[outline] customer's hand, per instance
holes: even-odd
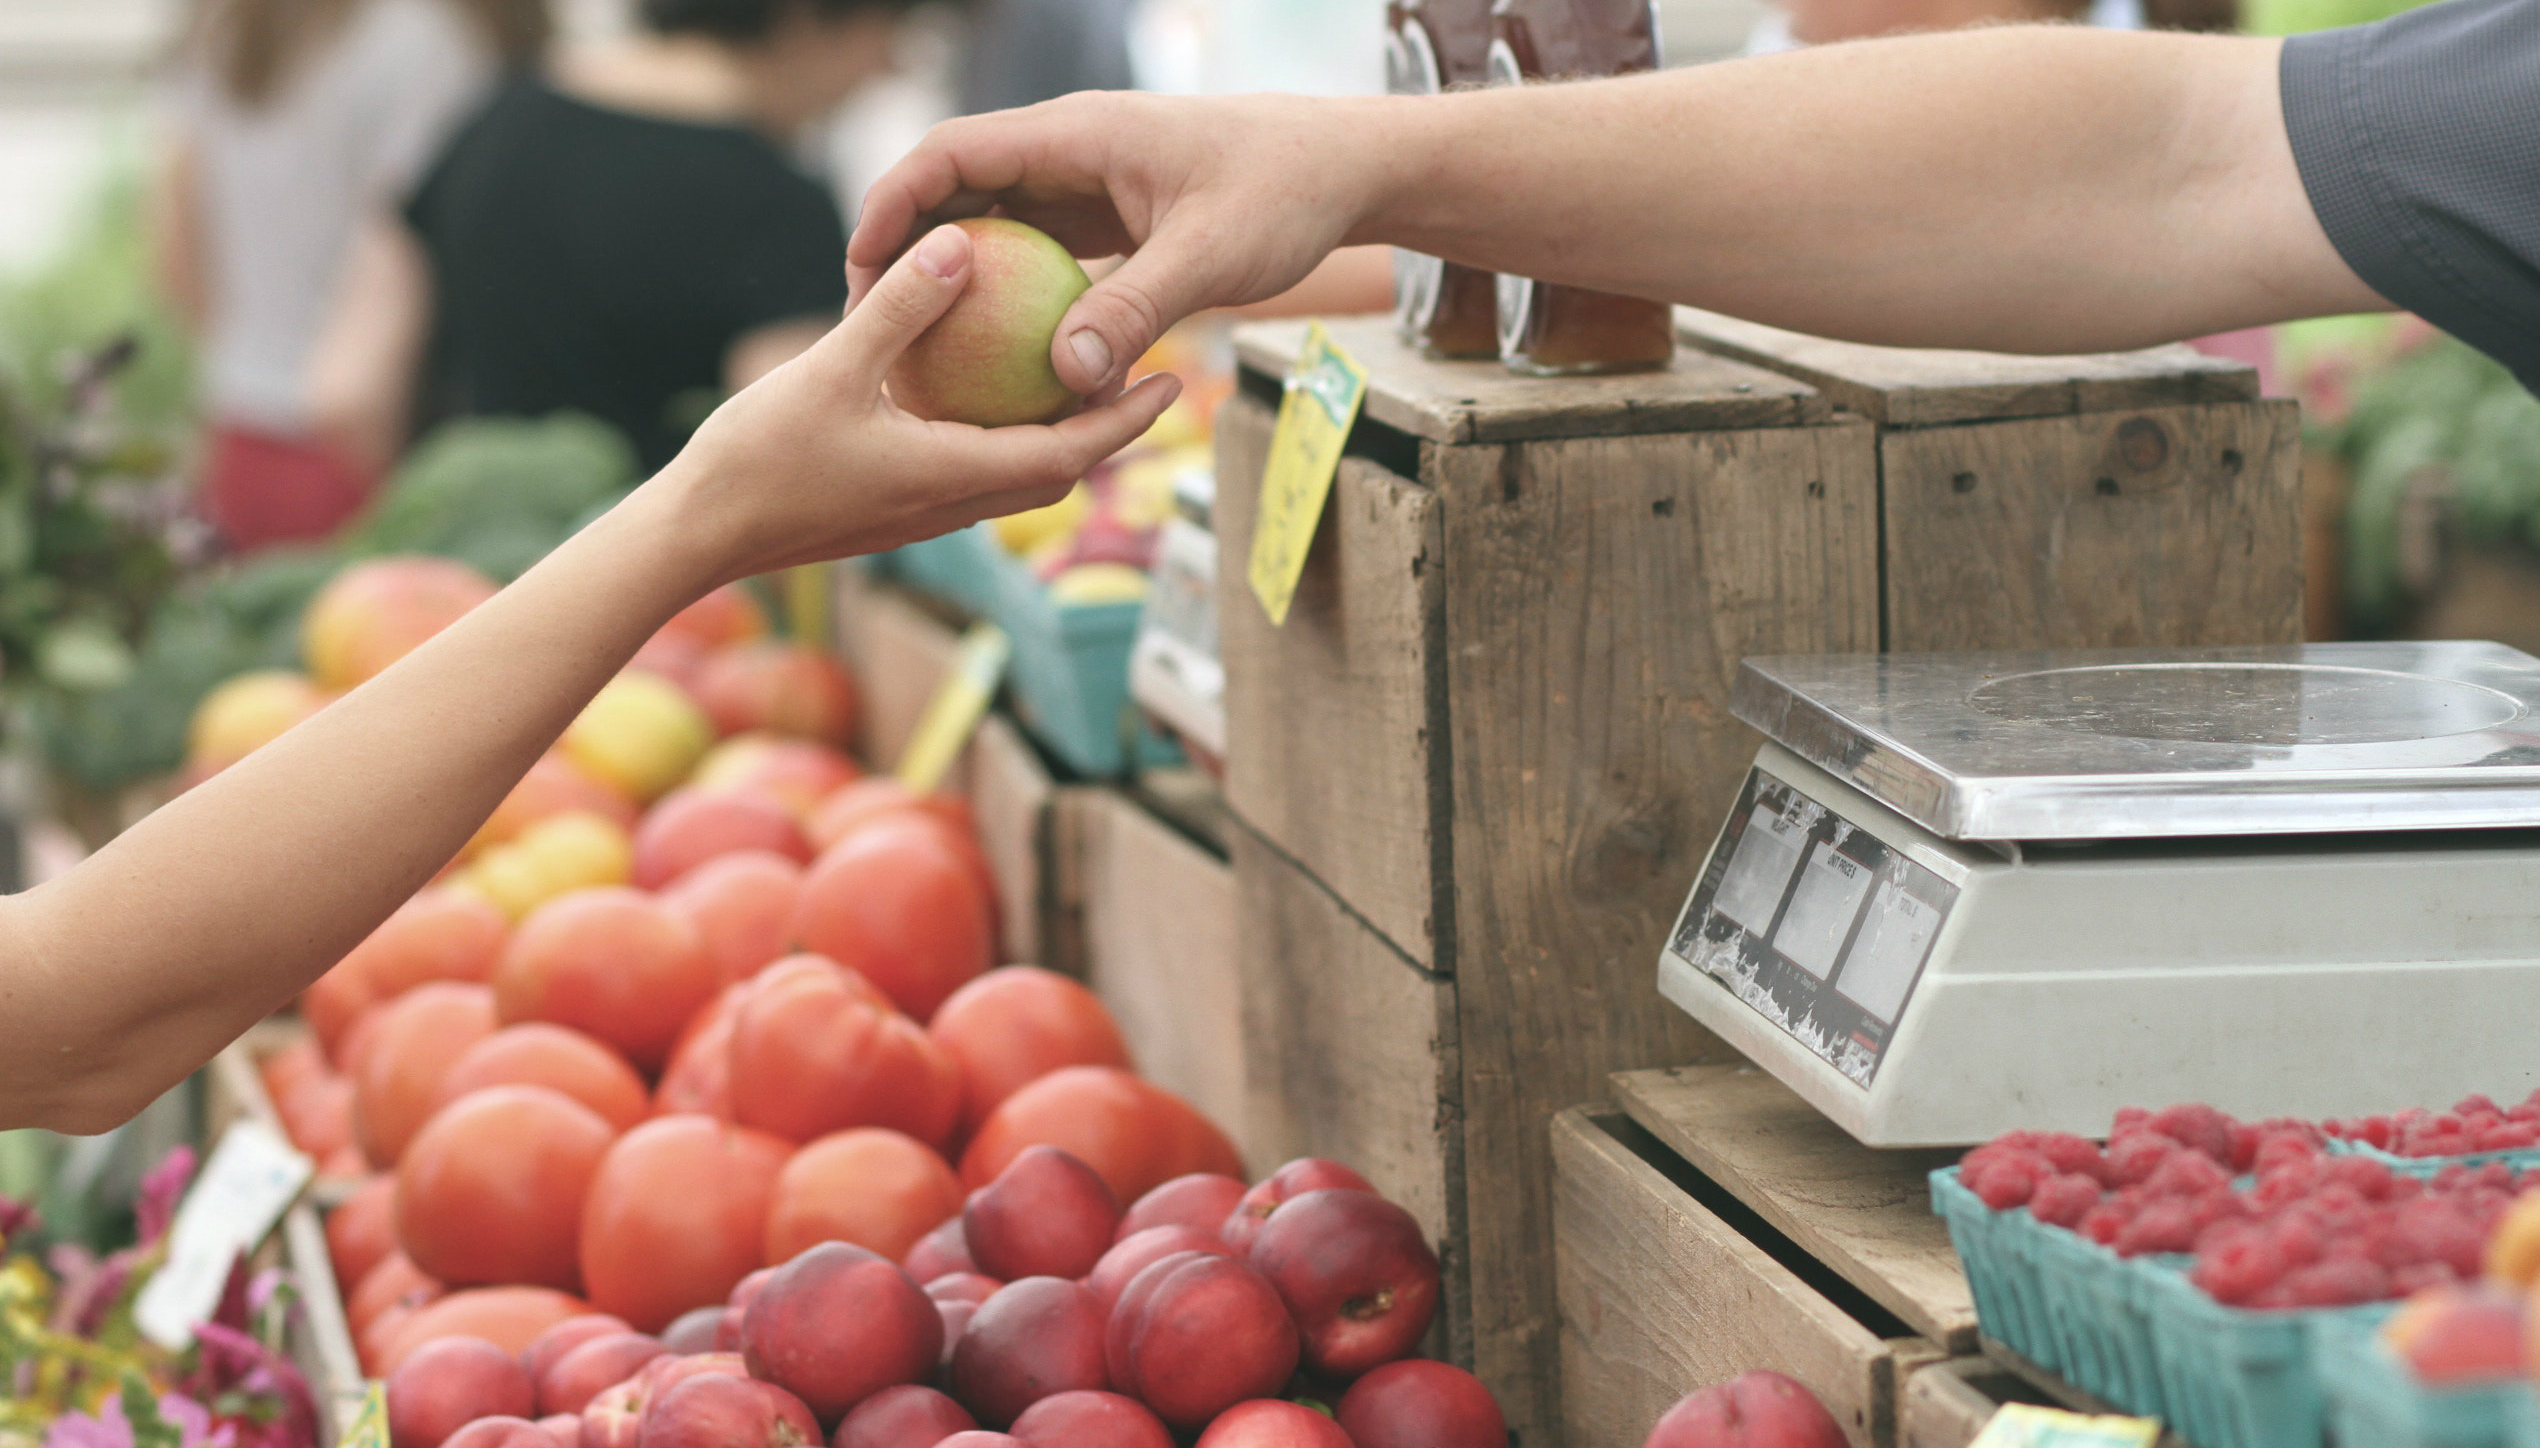
[[[727,581],[807,561],[882,550],[991,517],[1055,502],[1094,465],[1144,432],[1179,392],[1171,376],[1153,377],[1123,397],[1049,425],[987,429],[916,418],[890,401],[883,383],[903,349],[949,308],[971,276],[971,241],[960,229],[945,225],[926,236],[861,295],[841,322],[814,345],[731,398],[704,423],[675,461],[648,487],[670,491],[697,545],[709,551],[715,581]]]
[[[1125,254],[1127,260],[1076,303],[1061,324],[1051,354],[1059,376],[1071,389],[1091,396],[1115,381],[1174,321],[1201,309],[1263,300],[1292,287],[1349,234],[1382,189],[1377,164],[1386,149],[1369,133],[1382,102],[1318,101],[1292,97],[1181,98],[1122,93],[1081,93],[1032,107],[943,123],[870,188],[849,250],[850,276],[860,296],[916,230],[930,222],[998,211],[1044,229],[1081,258]]]

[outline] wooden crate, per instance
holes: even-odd
[[[1897,1423],[1904,1386],[1919,1370],[1945,1360],[1946,1353],[1789,1248],[1788,1239],[1757,1231],[1718,1187],[1682,1165],[1626,1116],[1573,1110],[1556,1117],[1551,1132],[1556,1191],[1564,1448],[1637,1448],[1663,1411],[1687,1393],[1759,1368],[1784,1373],[1811,1389],[1843,1426],[1856,1448],[1888,1448],[1899,1441]]]
[[[1653,991],[1656,952],[1758,743],[1726,707],[1737,661],[1754,654],[1914,648],[2279,640],[2300,633],[2299,499],[2289,407],[2254,401],[2247,371],[2172,353],[2099,359],[1931,359],[1926,373],[1868,380],[1816,354],[1806,367],[1754,339],[1745,360],[1693,349],[1665,373],[1611,379],[1513,380],[1494,365],[1426,362],[1372,322],[1335,324],[1335,337],[1370,370],[1370,390],[1285,627],[1269,626],[1237,565],[1219,572],[1229,722],[1228,801],[1261,848],[1234,851],[1245,892],[1271,860],[1306,877],[1373,946],[1296,956],[1245,918],[1246,997],[1400,994],[1405,967],[1437,1002],[1395,1073],[1444,1072],[1435,1093],[1402,1115],[1445,1171],[1473,1364],[1538,1440],[1559,1422],[1547,1124],[1558,1109],[1603,1095],[1608,1071],[1734,1057]],[[1242,389],[1219,413],[1217,530],[1227,559],[1247,557],[1280,379],[1303,334],[1276,324],[1239,333]],[[1296,1009],[1248,1032],[1255,1100],[1329,1138],[1319,1083],[1361,1070],[1325,1016]],[[1353,961],[1394,973],[1376,984],[1340,979]]]
[[[1066,818],[1070,838],[1059,854],[1075,877],[1066,893],[1081,901],[1086,982],[1102,997],[1120,1023],[1140,1073],[1191,1100],[1249,1150],[1242,1014],[1235,946],[1237,924],[1233,873],[1225,858],[1170,825],[1123,792],[1093,790]]]

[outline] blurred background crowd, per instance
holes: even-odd
[[[113,814],[118,791],[178,767],[188,712],[214,682],[287,655],[300,603],[349,556],[441,551],[504,580],[662,461],[719,398],[804,347],[843,303],[840,252],[860,189],[938,119],[1096,88],[1354,94],[1382,89],[1384,0],[4,0],[0,24],[0,718],[69,807]],[[2313,635],[2476,635],[2540,644],[2540,406],[2492,364],[2402,318],[2333,320],[2200,343],[2254,362],[2307,408]],[[2285,33],[2375,18],[2402,0],[1661,0],[1667,62],[1678,65],[1896,31],[2010,20]],[[1305,304],[1326,312],[1386,306],[1383,257],[1335,267]]]

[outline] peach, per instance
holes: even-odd
[[[558,746],[580,769],[642,802],[657,799],[687,777],[716,739],[711,721],[676,683],[649,672],[631,670],[609,681],[566,729]]]
[[[901,1267],[864,1249],[833,1242],[811,1248],[776,1270],[746,1308],[741,1329],[743,1354],[751,1372],[796,1394],[823,1421],[834,1422],[881,1388],[923,1380],[941,1357],[941,1320],[932,1302]]]
[[[1213,1234],[1177,1224],[1149,1228],[1121,1240],[1106,1252],[1084,1281],[1108,1307],[1114,1306],[1131,1281],[1149,1265],[1175,1253],[1192,1252],[1224,1257],[1236,1257],[1235,1250]]]
[[[1053,1146],[1033,1146],[1020,1153],[990,1184],[973,1195],[963,1209],[965,1239],[982,1273],[1008,1281],[1035,1276],[1081,1278],[1094,1269],[1108,1248],[1120,1213],[1117,1200],[1101,1176],[1079,1159]]]
[[[1236,1177],[1211,1173],[1194,1173],[1167,1181],[1138,1198],[1126,1211],[1114,1233],[1116,1243],[1146,1229],[1175,1224],[1216,1236],[1246,1194],[1246,1184]]]
[[[637,1371],[667,1352],[664,1343],[649,1335],[630,1331],[600,1336],[584,1342],[558,1356],[537,1379],[538,1406],[543,1415],[578,1415],[600,1392],[632,1377]]]
[[[1241,1251],[1248,1251],[1255,1236],[1274,1211],[1289,1198],[1313,1190],[1343,1189],[1373,1192],[1373,1187],[1356,1171],[1340,1163],[1322,1158],[1300,1158],[1284,1164],[1243,1194],[1234,1211],[1225,1218],[1221,1229],[1226,1241]]]
[[[1163,1422],[1146,1406],[1116,1392],[1080,1390],[1051,1395],[1033,1404],[1013,1423],[1013,1435],[1038,1448],[1173,1448],[1175,1440]]]
[[[490,1343],[467,1337],[450,1337],[428,1343],[410,1353],[388,1378],[386,1394],[392,1448],[437,1448],[455,1432],[477,1418],[500,1415],[526,1418],[533,1411],[534,1395],[526,1373],[515,1357]]]
[[[1369,1192],[1340,1189],[1311,1191],[1289,1198],[1264,1222],[1247,1259],[1277,1290],[1299,1330],[1306,1367],[1319,1375],[1345,1380],[1412,1352],[1427,1329],[1440,1291],[1440,1268],[1416,1221],[1403,1208]]]
[[[745,850],[761,850],[807,864],[813,853],[792,813],[776,799],[755,792],[735,790],[715,791],[688,787],[673,790],[646,812],[633,834],[631,883],[640,889],[660,891],[711,859]]]
[[[859,1128],[818,1138],[798,1150],[780,1174],[766,1225],[766,1260],[781,1262],[822,1241],[844,1241],[898,1262],[933,1224],[961,1207],[963,1195],[957,1175],[935,1150],[905,1134],[880,1128]]]
[[[524,1348],[521,1360],[534,1385],[555,1362],[574,1349],[597,1338],[631,1332],[631,1325],[611,1314],[589,1313],[566,1319],[543,1331]]]
[[[920,1281],[930,1282],[949,1273],[977,1271],[977,1264],[967,1245],[962,1215],[954,1214],[921,1238],[902,1259],[907,1270]]]
[[[1258,1273],[1234,1259],[1193,1252],[1172,1254],[1150,1265],[1131,1282],[1113,1309],[1106,1335],[1106,1358],[1115,1389],[1138,1397],[1170,1425],[1196,1430],[1236,1403],[1277,1392],[1294,1373],[1299,1360],[1299,1334],[1274,1287]]]
[[[659,1069],[687,1021],[714,996],[718,983],[694,927],[651,896],[621,886],[574,891],[535,908],[511,938],[494,978],[495,1001],[504,1024],[538,1020],[573,1027],[618,1050],[639,1069]]]
[[[954,1434],[944,1439],[936,1448],[1032,1448],[1021,1440],[1005,1433],[983,1430],[969,1430]]]
[[[642,1448],[793,1448],[822,1443],[825,1437],[806,1404],[772,1382],[707,1374],[685,1380],[656,1393],[644,1409],[638,1436]]]
[[[683,1355],[715,1351],[719,1346],[720,1329],[724,1316],[730,1309],[720,1305],[710,1305],[691,1310],[674,1319],[661,1335],[662,1344],[669,1353]]]
[[[1059,1392],[1109,1387],[1104,1360],[1105,1311],[1097,1298],[1079,1283],[1045,1275],[1010,1282],[978,1307],[955,1347],[951,1365],[952,1394],[984,1423],[1006,1426],[1037,1400]]]
[[[908,1384],[885,1388],[865,1400],[843,1418],[832,1437],[830,1448],[933,1448],[949,1436],[977,1429],[976,1420],[954,1400],[932,1387]]]
[[[2474,1286],[2442,1286],[2419,1291],[2381,1327],[2382,1335],[2392,1351],[2411,1366],[2421,1383],[2443,1386],[2512,1378],[2526,1372],[2526,1304],[2519,1294],[2491,1285]]]
[[[1005,1284],[976,1272],[954,1272],[945,1274],[926,1283],[923,1288],[929,1297],[938,1302],[966,1301],[975,1304],[983,1303]]]
[[[792,915],[799,901],[803,869],[791,858],[771,851],[745,850],[719,856],[689,871],[661,896],[664,904],[688,921],[698,934],[718,981],[727,984],[750,978],[790,950]]]
[[[944,1332],[944,1346],[938,1360],[936,1374],[937,1380],[948,1384],[955,1349],[982,1304],[959,1300],[937,1300],[936,1307]]]
[[[1645,1441],[1644,1448],[1843,1448],[1849,1441],[1836,1420],[1803,1385],[1779,1373],[1754,1369],[1727,1383],[1704,1388],[1681,1399],[1660,1418]]]
[[[1330,1416],[1295,1402],[1265,1398],[1240,1403],[1215,1418],[1200,1435],[1194,1448],[1355,1448],[1345,1431]]]
[[[989,427],[1050,421],[1077,400],[1059,380],[1050,355],[1057,327],[1076,298],[1091,286],[1083,268],[1063,246],[1039,230],[1016,220],[982,217],[955,222],[971,239],[971,267],[968,283],[948,311],[906,348],[892,369],[888,388],[895,403],[918,417]]]
[[[606,1389],[591,1401],[582,1414],[581,1448],[637,1448],[644,1416],[654,1399],[692,1378],[715,1376],[746,1378],[746,1366],[737,1353],[711,1353],[677,1357],[657,1357],[632,1378]]]
[[[1382,1365],[1362,1376],[1340,1400],[1334,1416],[1357,1448],[1506,1448],[1508,1437],[1502,1411],[1490,1391],[1473,1375],[1448,1364],[1422,1359],[1410,1359]]]
[[[710,653],[696,674],[695,696],[718,730],[728,736],[750,730],[843,746],[852,734],[860,707],[855,686],[835,657],[815,648],[770,639],[731,644]]]
[[[499,1415],[477,1419],[451,1435],[445,1442],[445,1448],[571,1448],[545,1420],[533,1421],[515,1416]],[[571,1444],[578,1444],[578,1420],[569,1420],[575,1423],[575,1436]]]
[[[560,1414],[541,1417],[534,1425],[547,1433],[556,1448],[579,1448],[581,1440],[581,1420],[578,1415]],[[486,1448],[505,1448],[498,1444]]]

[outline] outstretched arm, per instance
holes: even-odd
[[[950,304],[969,274],[967,238],[949,229],[928,239],[818,344],[724,404],[670,466],[491,600],[367,684],[146,819],[62,879],[0,902],[0,1124],[94,1133],[127,1118],[329,967],[446,862],[595,692],[674,611],[721,582],[806,561],[885,548],[1000,513],[1053,502],[1091,465],[1147,428],[1178,386],[1166,377],[1055,426],[984,430],[916,419],[891,406],[880,387],[893,357]]]
[[[1071,387],[1115,378],[1165,324],[1207,306],[1252,302],[1290,286],[1336,245],[1369,242],[1402,244],[1480,266],[1693,304],[1804,331],[1875,343],[2058,352],[2123,348],[2295,317],[2386,306],[2339,259],[2312,212],[2285,135],[2274,40],[2044,27],[2001,28],[1859,43],[1615,80],[1411,99],[1177,98],[1095,94],[945,124],[872,188],[849,254],[862,285],[921,221],[998,207],[1048,229],[1082,253],[1132,252],[1062,323],[1053,358]]]

